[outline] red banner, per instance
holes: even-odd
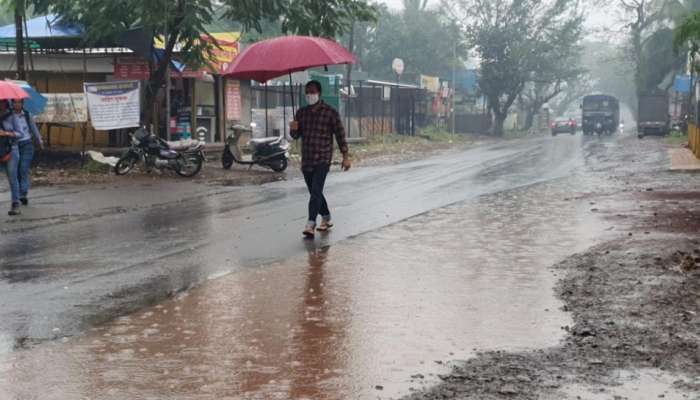
[[[226,120],[230,121],[237,120],[241,120],[242,109],[241,102],[240,81],[227,80],[226,83],[225,102],[226,100]]]
[[[116,79],[131,80],[148,80],[150,76],[148,65],[145,61],[139,57],[123,57],[119,56],[116,60],[114,67],[114,76]]]

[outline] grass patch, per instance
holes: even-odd
[[[677,146],[688,143],[688,135],[685,133],[678,131],[672,131],[668,136],[664,138],[664,142],[667,144]]]
[[[89,174],[104,174],[110,172],[111,166],[106,164],[99,163],[91,159],[88,159],[84,166],[81,168],[81,172]]]
[[[366,159],[379,156],[418,152],[429,150],[436,148],[444,148],[454,145],[465,144],[470,143],[473,139],[467,135],[457,134],[453,135],[449,132],[439,128],[429,127],[416,132],[415,136],[392,134],[372,136],[363,141],[349,144],[351,159],[356,160]],[[294,141],[290,149],[290,157],[296,160],[300,160],[301,144],[298,140]],[[342,157],[336,145],[334,143],[334,160],[339,161]]]

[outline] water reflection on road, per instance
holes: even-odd
[[[0,399],[40,398],[45,399],[88,398],[113,399],[356,399],[397,397],[423,385],[435,383],[437,374],[446,370],[445,361],[468,358],[478,349],[513,349],[546,347],[557,344],[562,336],[561,326],[571,323],[551,289],[556,279],[547,267],[566,256],[590,246],[604,229],[585,204],[565,200],[573,189],[572,183],[561,180],[488,196],[436,211],[327,247],[308,242],[307,254],[278,263],[251,268],[212,281],[177,297],[92,330],[84,336],[0,357]]]

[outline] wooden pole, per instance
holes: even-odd
[[[14,12],[15,22],[16,48],[17,70],[17,79],[22,80],[26,80],[26,74],[24,56],[24,45],[23,22],[23,17],[25,9],[24,0],[16,0]]]
[[[85,165],[86,155],[86,148],[87,134],[86,125],[85,123],[81,123],[81,131],[82,141],[81,162],[81,167]]]

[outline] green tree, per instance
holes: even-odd
[[[546,30],[542,39],[536,43],[534,66],[529,80],[526,84],[520,98],[521,102],[521,107],[525,112],[526,117],[523,129],[528,130],[532,128],[535,116],[539,113],[542,107],[557,97],[566,90],[577,86],[576,82],[581,79],[585,71],[580,65],[580,58],[582,50],[580,44],[582,32],[583,16],[579,15],[566,19],[559,25]]]
[[[629,36],[627,54],[633,65],[633,73],[637,96],[656,90],[665,80],[666,86],[661,89],[668,89],[672,83],[672,74],[681,69],[685,61],[684,57],[673,52],[673,28],[677,25],[691,13],[700,9],[700,0],[619,0],[622,8],[626,13],[626,26]]]
[[[535,91],[543,91],[545,85],[553,84],[556,91],[557,74],[548,72],[556,70],[554,63],[559,63],[557,54],[568,54],[574,51],[582,22],[577,0],[461,0],[457,2],[442,2],[447,6],[454,3],[452,14],[460,15],[467,28],[467,38],[478,54],[481,61],[481,73],[479,85],[481,91],[487,99],[489,109],[494,117],[494,134],[502,135],[504,123],[514,102],[519,98],[528,85],[533,85]],[[539,101],[545,96],[539,95]],[[567,44],[573,48],[566,49]],[[569,38],[560,41],[561,37]]]
[[[700,55],[700,12],[696,12],[685,18],[679,26],[675,28],[673,40],[674,50],[677,54],[686,53],[691,61],[691,82],[693,86],[691,89],[691,94],[695,92],[694,90],[697,83],[697,74],[698,70],[696,61]]]
[[[157,36],[167,36],[164,56],[153,69],[146,93],[146,104],[154,104],[164,84],[167,68],[172,59],[175,46],[179,46],[179,53],[188,64],[195,65],[204,65],[214,47],[209,41],[201,40],[202,35],[208,35],[208,28],[219,18],[236,21],[245,30],[262,31],[265,21],[280,21],[282,33],[290,33],[334,37],[346,31],[354,20],[373,20],[375,8],[359,0],[148,0],[30,0],[38,12],[49,12],[57,14],[68,20],[81,24],[86,30],[88,43],[96,43],[114,41],[129,29],[141,27]],[[150,124],[153,119],[152,108],[147,106],[143,123]]]
[[[439,76],[449,80],[453,67],[461,67],[468,51],[462,35],[442,8],[428,8],[426,0],[405,0],[403,10],[396,12],[384,7],[380,8],[379,16],[376,23],[357,25],[355,32],[355,46],[360,62],[360,68],[379,78],[388,79],[396,79],[391,67],[392,60],[397,57],[403,59],[405,63],[404,77],[408,81],[417,81],[420,74]],[[457,45],[457,59],[453,56]]]
[[[3,26],[11,24],[14,22],[14,18],[13,13],[14,11],[9,4],[3,2],[0,6],[0,26]]]
[[[673,42],[675,52],[679,52],[682,50],[687,50],[691,52],[693,56],[697,56],[700,51],[700,12],[695,12],[694,14],[688,15],[674,31]]]

